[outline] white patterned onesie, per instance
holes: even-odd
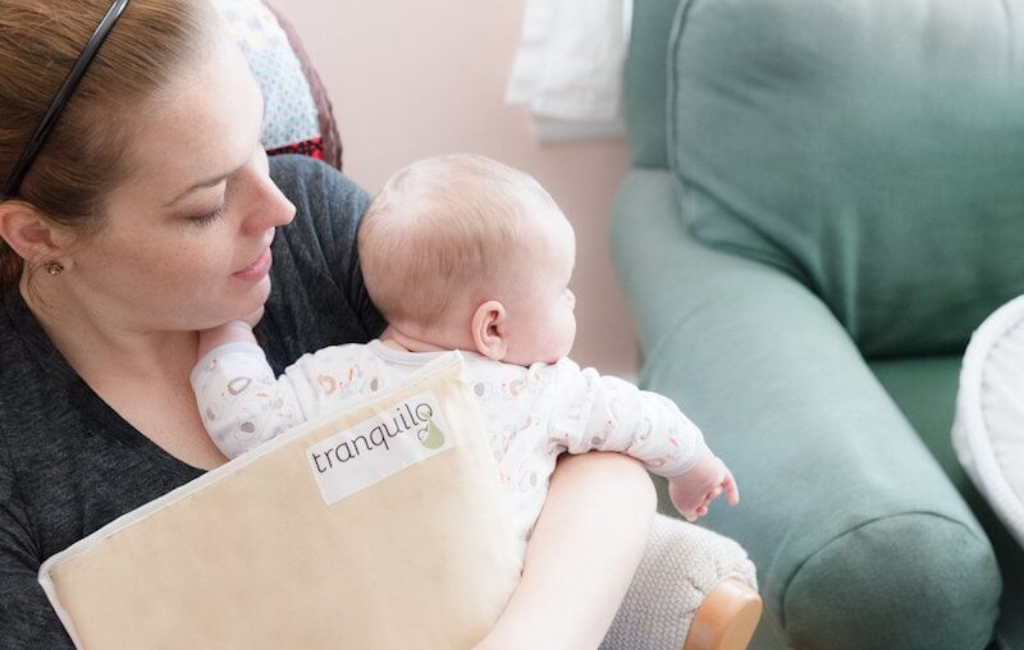
[[[701,431],[684,416],[669,398],[642,390],[618,378],[600,375],[592,368],[583,369],[566,357],[553,364],[536,363],[528,368],[497,362],[472,352],[460,351],[465,363],[465,378],[478,398],[488,439],[508,495],[521,541],[526,542],[545,501],[549,479],[562,452],[577,454],[593,450],[622,452],[641,460],[651,472],[671,478],[692,467],[704,443]],[[303,356],[276,379],[260,347],[249,343],[231,343],[217,348],[204,357],[191,374],[203,421],[214,442],[231,459],[297,425],[344,408],[348,397],[359,398],[397,387],[426,364],[447,352],[412,353],[395,350],[374,339],[371,343],[334,346]]]

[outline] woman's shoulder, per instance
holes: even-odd
[[[274,262],[271,272],[272,288],[265,315],[256,333],[276,373],[304,353],[332,345],[369,341],[387,326],[367,295],[358,261],[357,240],[358,226],[370,201],[369,195],[351,180],[329,165],[304,156],[286,155],[271,158],[271,177],[297,209],[293,222],[279,229],[273,246]]]
[[[59,365],[57,352],[24,301],[17,287],[3,289],[0,295],[0,384],[5,388],[0,393],[0,406],[14,395],[27,391],[33,391],[37,389],[38,380],[46,370],[50,370]]]
[[[300,155],[283,155],[272,158],[270,162],[270,174],[275,183],[296,208],[295,220],[287,228],[290,234],[306,236],[310,244],[326,249],[337,243],[354,245],[358,224],[370,201],[370,195],[347,176],[324,162]],[[346,250],[338,250],[337,254],[344,254]]]

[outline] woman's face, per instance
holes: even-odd
[[[270,245],[275,227],[291,222],[295,209],[269,179],[267,158],[260,144],[264,106],[262,96],[239,50],[227,42],[196,67],[191,69],[136,116],[140,121],[129,153],[133,165],[130,178],[111,194],[102,229],[71,252],[72,269],[61,278],[75,297],[128,330],[200,330],[258,310],[269,296]]]

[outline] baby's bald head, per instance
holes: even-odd
[[[421,329],[443,326],[448,320],[464,318],[479,302],[497,298],[503,287],[515,285],[518,276],[526,271],[539,249],[545,249],[553,221],[566,221],[554,201],[538,182],[529,175],[482,156],[463,154],[434,157],[417,162],[396,173],[386,184],[367,211],[358,235],[359,254],[369,295],[389,323],[411,324]]]

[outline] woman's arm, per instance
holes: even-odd
[[[528,546],[521,581],[500,619],[486,639],[476,646],[476,650],[518,650],[524,648],[543,648],[553,650],[590,650],[598,648],[611,623],[631,581],[645,548],[656,507],[656,496],[651,480],[639,462],[619,454],[593,452],[577,456],[563,455],[553,475],[547,499]]]

